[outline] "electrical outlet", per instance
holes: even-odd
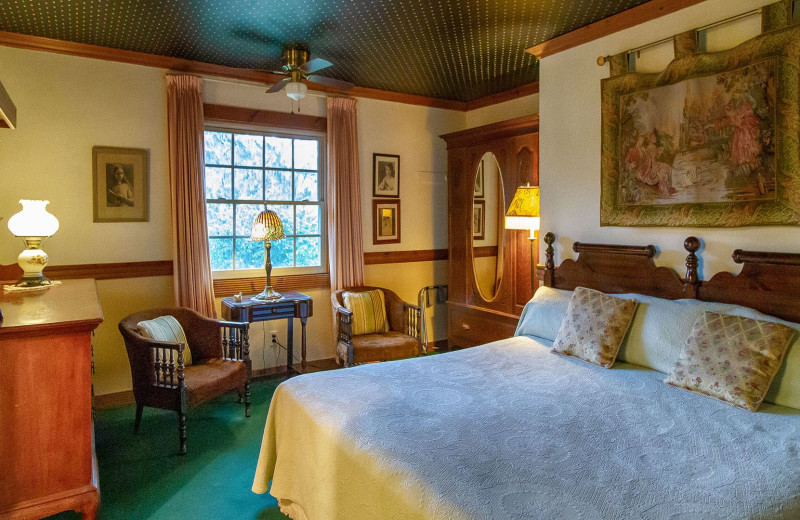
[[[277,336],[278,331],[276,330],[273,330],[269,331],[269,333],[271,336]]]

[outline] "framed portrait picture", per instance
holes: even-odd
[[[484,163],[483,159],[479,162],[477,173],[475,179],[474,186],[473,197],[478,198],[484,198],[485,191],[484,190]]]
[[[400,157],[396,155],[381,154],[373,153],[373,197],[399,197],[400,170],[399,169]]]
[[[473,239],[476,240],[483,240],[485,237],[485,201],[481,200],[475,200],[473,203],[473,217],[472,221]]]
[[[394,200],[373,200],[373,244],[392,244],[401,242],[400,225],[400,199]]]
[[[144,222],[149,220],[149,153],[147,149],[124,148],[95,146],[92,151],[93,157],[93,178],[94,222]]]

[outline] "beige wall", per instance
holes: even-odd
[[[52,265],[133,261],[164,260],[172,258],[167,158],[165,70],[31,51],[0,47],[1,78],[19,111],[18,130],[0,132],[0,240],[0,264],[13,264],[23,244],[11,235],[4,222],[20,209],[17,201],[22,198],[50,199],[50,211],[59,218],[62,227],[45,245]],[[444,142],[437,136],[466,127],[466,113],[365,99],[358,100],[364,242],[366,251],[447,248],[446,215],[446,154]],[[98,290],[105,318],[95,337],[95,393],[99,395],[131,389],[128,362],[117,324],[123,316],[142,309],[173,304],[171,276],[99,281]],[[146,148],[150,150],[150,221],[145,223],[92,223],[92,180],[91,149],[96,145]],[[373,152],[401,155],[402,243],[389,246],[372,246],[371,210]],[[366,283],[388,287],[413,303],[421,287],[447,282],[446,261],[366,266]],[[266,95],[262,86],[207,79],[204,83],[205,102],[287,112],[294,107],[283,94]],[[333,357],[333,334],[329,290],[305,290],[314,300],[314,314],[308,325],[308,359]],[[255,323],[251,330],[252,355],[255,369],[283,364],[286,354],[276,352],[269,342],[271,330],[276,330],[284,344],[286,322]],[[298,104],[302,114],[325,115],[325,98],[311,95]],[[446,338],[444,312],[428,309],[432,324],[431,339]],[[296,342],[299,358],[299,322],[295,322]]]
[[[598,67],[595,62],[597,56],[614,54],[747,11],[770,2],[762,0],[708,0],[695,6],[546,58],[541,61],[540,98],[540,174],[542,218],[542,230],[555,232],[558,237],[557,260],[572,257],[571,244],[575,241],[633,244],[654,244],[662,251],[656,263],[683,271],[685,254],[682,247],[685,236],[696,235],[705,241],[702,269],[705,277],[722,270],[738,272],[739,268],[729,257],[734,248],[800,252],[800,229],[796,227],[768,227],[725,229],[599,227],[600,180],[601,100],[600,80],[608,76],[608,67]],[[741,25],[715,30],[713,43],[716,49],[738,43],[742,39]]]

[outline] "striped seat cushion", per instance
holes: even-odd
[[[157,341],[174,342],[181,342],[185,344],[184,355],[184,365],[188,366],[192,364],[192,358],[190,349],[183,329],[177,319],[170,315],[166,315],[150,320],[141,321],[137,323],[137,327],[139,334],[146,338]],[[177,363],[177,350],[173,350],[174,356],[173,360]]]
[[[383,333],[390,330],[388,324],[386,316],[386,308],[385,299],[383,291],[378,289],[364,292],[343,292],[343,298],[345,307],[353,313],[352,320],[352,335],[359,335],[375,333]]]

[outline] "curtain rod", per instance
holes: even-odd
[[[753,10],[705,25],[701,27],[694,29],[695,32],[698,32],[722,25],[730,23],[734,21],[754,15],[762,13],[763,8],[758,8]],[[666,38],[643,45],[626,51],[626,55],[641,51],[673,40],[673,36],[671,36]],[[601,56],[597,58],[597,64],[600,66],[604,65],[612,56]]]

